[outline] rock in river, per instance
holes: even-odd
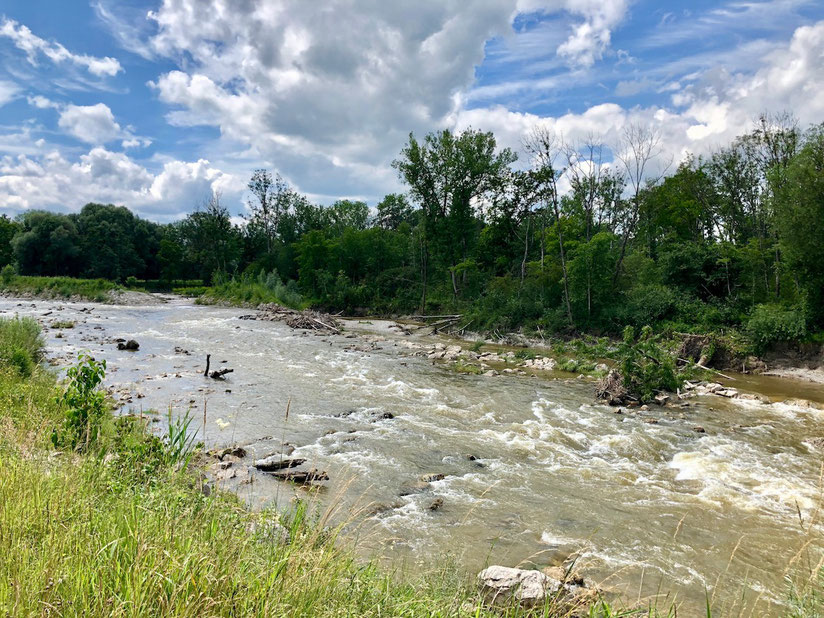
[[[546,596],[557,593],[562,587],[562,582],[536,570],[526,570],[495,565],[487,568],[480,572],[478,576],[481,588],[490,603],[503,602],[514,599],[525,606],[532,606],[542,603]]]

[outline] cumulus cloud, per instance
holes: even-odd
[[[791,111],[803,126],[824,120],[824,98],[821,85],[824,81],[824,20],[815,24],[798,28],[788,43],[758,60],[759,67],[752,73],[731,73],[722,67],[694,75],[672,95],[672,107],[659,106],[625,108],[615,103],[595,105],[580,113],[569,113],[555,117],[542,117],[532,114],[511,111],[501,106],[459,111],[451,119],[457,128],[473,127],[494,131],[502,145],[518,149],[524,136],[533,125],[541,123],[561,134],[569,141],[579,141],[591,134],[600,135],[607,143],[618,144],[624,126],[634,123],[656,127],[662,135],[663,160],[680,161],[687,153],[706,154],[750,130],[760,113]]]
[[[60,113],[58,126],[65,131],[80,140],[92,144],[104,144],[124,136],[124,131],[116,121],[110,108],[101,102],[96,104],[88,106],[67,105]]]
[[[92,201],[125,204],[140,214],[156,219],[174,219],[190,211],[214,191],[220,191],[230,199],[239,200],[243,185],[239,179],[216,168],[209,161],[201,159],[195,162],[171,161],[165,162],[161,169],[154,173],[122,153],[112,152],[102,147],[95,147],[72,162],[57,150],[52,150],[42,155],[22,154],[15,156],[5,155],[0,161],[0,210],[20,210],[30,208],[55,207],[76,212],[86,203]]]
[[[8,18],[4,18],[0,24],[0,37],[9,38],[17,48],[26,53],[27,61],[35,67],[41,54],[56,64],[68,62],[84,68],[89,72],[97,77],[112,76],[123,70],[118,60],[111,57],[97,57],[84,54],[75,54],[71,52],[58,42],[46,40],[37,36],[26,26]]]

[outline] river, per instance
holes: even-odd
[[[708,594],[718,615],[778,615],[788,592],[785,574],[818,562],[822,548],[818,511],[822,495],[822,454],[803,440],[824,436],[824,411],[794,403],[765,403],[710,396],[693,399],[689,408],[620,414],[593,401],[593,383],[555,374],[541,377],[462,375],[445,365],[409,355],[404,336],[382,321],[347,322],[347,329],[367,336],[303,334],[281,323],[237,319],[250,311],[194,305],[179,298],[151,306],[118,306],[0,298],[0,315],[32,315],[47,326],[56,319],[76,321],[75,328],[46,330],[49,357],[65,366],[83,349],[108,362],[107,384],[123,397],[124,409],[148,415],[151,409],[193,414],[192,428],[209,446],[246,445],[252,456],[261,457],[285,443],[331,477],[325,490],[310,496],[322,506],[337,505],[337,517],[351,517],[360,551],[391,562],[431,564],[449,554],[472,573],[487,564],[542,566],[578,552],[578,566],[591,579],[633,601],[664,593],[680,602],[683,615],[701,615]],[[230,487],[254,508],[287,503],[296,493],[292,487],[261,474]],[[782,399],[796,396],[824,402],[822,386],[746,376],[738,387]],[[224,383],[202,377],[207,352],[214,366],[234,369]],[[137,339],[139,352],[117,351],[114,338]],[[446,475],[422,489],[414,484],[425,473]],[[443,499],[442,509],[429,510],[435,499]]]

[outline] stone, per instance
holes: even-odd
[[[437,498],[431,502],[428,508],[430,511],[434,511],[438,510],[443,507],[444,502],[442,498],[439,497]]]
[[[441,473],[435,473],[431,474],[425,474],[420,477],[420,481],[425,483],[429,483],[442,480],[445,478],[445,475]]]
[[[219,459],[223,460],[225,457],[230,456],[238,458],[242,458],[246,457],[246,450],[241,447],[237,446],[223,449],[217,455]]]
[[[693,426],[693,431],[697,433],[706,433],[706,431],[704,427],[702,426],[695,426],[694,428]]]
[[[306,459],[300,458],[286,459],[280,454],[275,454],[263,459],[256,460],[253,466],[262,471],[271,472],[297,467],[305,463]]]
[[[659,394],[655,396],[655,401],[659,406],[663,406],[668,402],[670,398],[669,395],[663,394]]]
[[[117,350],[136,351],[139,349],[139,343],[133,339],[125,342],[120,341],[117,345]]]
[[[542,603],[547,596],[558,592],[562,587],[562,582],[536,570],[526,570],[501,566],[493,565],[480,572],[478,576],[481,588],[490,603],[514,599],[526,607],[532,607]]]

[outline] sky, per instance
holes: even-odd
[[[233,214],[242,214],[247,199],[246,184],[254,168],[266,167],[318,203],[327,204],[339,198],[362,199],[372,206],[386,194],[404,189],[391,165],[412,132],[419,136],[440,129],[493,131],[500,145],[520,151],[523,138],[534,126],[542,124],[572,144],[593,136],[615,145],[628,125],[640,123],[660,131],[665,156],[676,163],[689,153],[705,156],[751,128],[759,113],[791,111],[802,126],[824,122],[824,3],[819,0],[736,0],[731,2],[636,0],[219,0],[4,0],[0,5],[0,212],[12,216],[33,208],[75,213],[90,201],[125,205],[145,218],[169,222],[187,215],[217,190]]]

